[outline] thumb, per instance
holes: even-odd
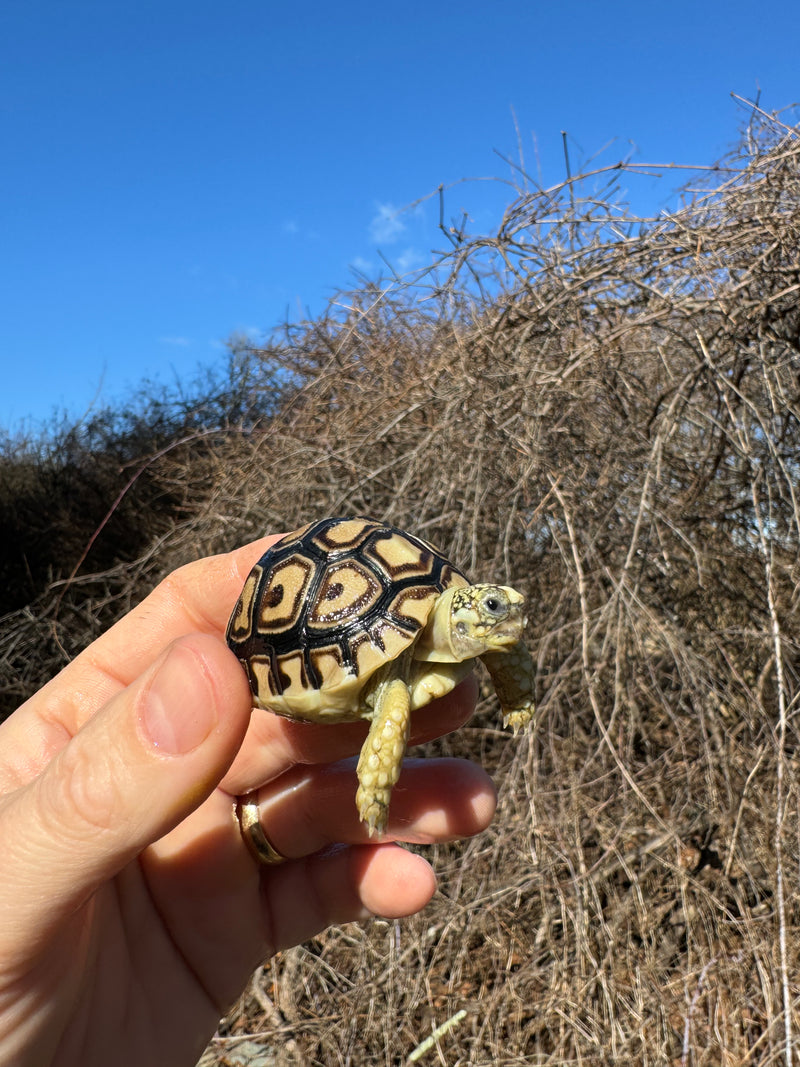
[[[148,845],[174,827],[212,792],[235,756],[246,731],[251,705],[246,679],[234,656],[222,643],[208,635],[197,634],[179,639],[135,682],[122,691],[88,721],[38,778],[12,795],[0,808],[0,837],[4,845],[4,869],[0,887],[0,957],[10,938],[18,945],[41,940],[105,881],[111,878]]]

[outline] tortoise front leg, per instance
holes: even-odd
[[[356,803],[361,821],[367,824],[370,837],[382,834],[386,829],[391,791],[399,776],[409,734],[410,718],[410,698],[408,686],[403,680],[396,678],[382,684],[376,695],[375,708],[367,738],[362,748],[357,768],[359,784],[356,796]]]
[[[504,726],[511,726],[515,733],[520,729],[535,721],[536,713],[534,701],[535,667],[528,649],[523,642],[519,641],[507,649],[487,652],[481,658],[490,675],[501,706]]]

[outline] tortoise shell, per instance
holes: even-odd
[[[294,718],[337,721],[364,716],[359,698],[372,675],[413,646],[441,592],[453,586],[468,586],[468,579],[430,544],[404,531],[366,517],[326,519],[310,523],[275,543],[252,569],[228,624],[227,641],[246,670],[256,705]]]

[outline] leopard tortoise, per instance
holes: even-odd
[[[511,587],[472,583],[432,545],[409,533],[368,517],[317,520],[282,538],[263,555],[248,576],[227,628],[227,641],[247,672],[255,706],[297,720],[323,724],[367,719],[371,724],[357,766],[356,807],[371,836],[386,829],[391,790],[398,778],[409,735],[410,711],[448,692],[470,671],[474,658],[480,658],[489,672],[503,712],[504,722],[516,731],[534,721],[534,665],[522,638],[524,597]]]

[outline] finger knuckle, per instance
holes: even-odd
[[[110,831],[117,827],[123,814],[123,801],[114,764],[113,750],[94,748],[90,753],[86,746],[74,742],[61,752],[51,767],[52,773],[46,776],[44,801],[48,818],[62,833],[82,837]]]

